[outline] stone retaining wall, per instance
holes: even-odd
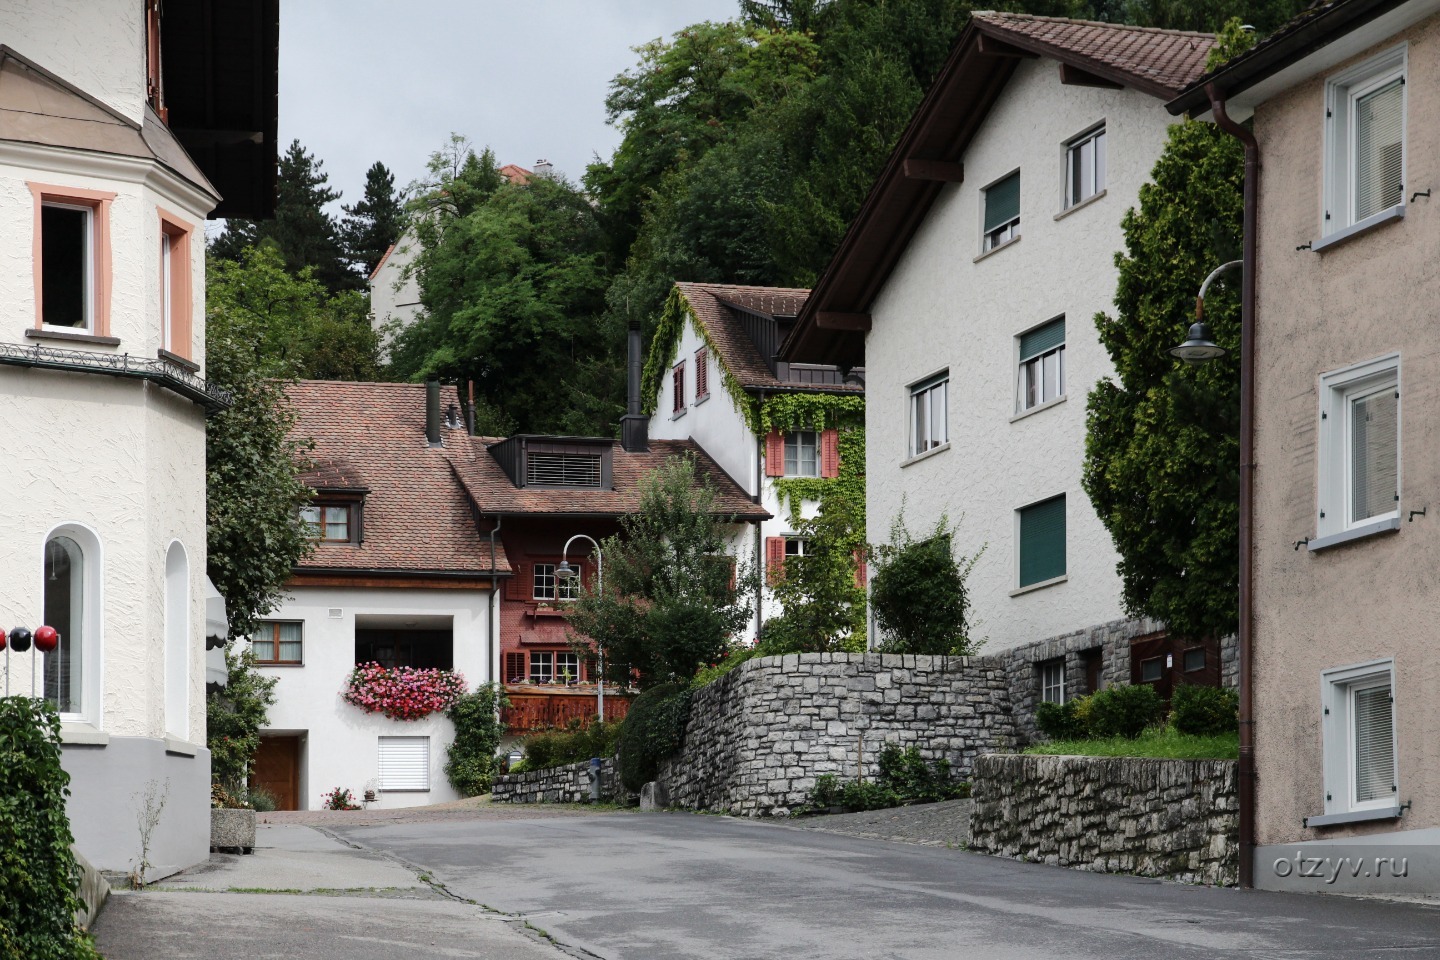
[[[695,694],[682,752],[661,768],[660,776],[673,806],[751,816],[786,814],[806,801],[818,775],[830,773],[846,778],[875,776],[880,749],[887,743],[918,747],[927,760],[948,759],[957,777],[967,777],[978,755],[1015,746],[1015,732],[1010,709],[1010,683],[1002,662],[993,658],[826,653],[754,658]]]
[[[578,763],[497,777],[492,787],[492,802],[517,803],[582,803],[590,801],[589,760]],[[612,757],[602,761],[600,795],[602,801],[614,800],[620,788]]]
[[[1237,878],[1238,805],[1235,761],[1195,761],[994,754],[976,760],[971,778],[974,807],[971,822],[971,849],[988,854],[1100,872],[1125,873],[1197,883],[1234,885]]]

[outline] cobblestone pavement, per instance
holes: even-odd
[[[264,824],[299,825],[327,828],[373,826],[462,821],[503,821],[566,818],[633,812],[609,805],[555,804],[494,804],[487,796],[422,807],[349,811],[316,810],[312,811],[276,811],[259,814],[258,822]]]
[[[789,825],[805,829],[864,838],[960,848],[967,847],[970,836],[970,819],[973,801],[963,799],[859,813],[814,816],[769,822]]]

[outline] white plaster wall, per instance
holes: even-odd
[[[427,805],[460,798],[443,775],[447,748],[455,737],[452,723],[439,713],[416,721],[394,721],[381,714],[365,712],[341,699],[344,681],[355,665],[354,642],[356,616],[368,615],[450,616],[453,620],[454,665],[472,690],[495,676],[486,654],[498,650],[498,610],[489,635],[486,629],[489,607],[488,590],[366,590],[343,588],[299,588],[269,619],[304,621],[304,666],[262,668],[263,672],[277,678],[276,703],[270,709],[267,732],[303,735],[299,802],[303,810],[320,808],[322,794],[339,785],[359,796],[367,781],[378,777],[378,738],[382,736],[430,736],[430,791],[383,794],[378,805],[387,808]],[[341,611],[338,619],[330,616],[332,607]]]
[[[0,44],[7,45],[138,123],[142,120],[145,101],[145,55],[142,0],[0,0]]]
[[[1086,396],[1094,382],[1113,373],[1092,321],[1096,312],[1113,310],[1115,252],[1124,247],[1120,224],[1163,147],[1169,117],[1160,101],[1131,91],[1060,85],[1056,62],[1023,61],[964,155],[965,182],[946,187],[872,307],[873,326],[866,343],[868,520],[870,541],[883,543],[902,505],[911,531],[927,528],[943,513],[959,525],[959,550],[985,550],[969,581],[974,635],[994,651],[1121,617],[1117,553],[1080,485],[1084,449]],[[1016,509],[1062,493],[1067,497],[1067,581],[1012,597],[1018,583]],[[1014,422],[1017,335],[1062,314],[1066,316],[1066,400]],[[949,448],[907,465],[908,384],[949,367]],[[1062,217],[1065,142],[1103,119],[1107,132],[1107,195]],[[1021,239],[975,263],[981,248],[981,189],[1019,167],[1021,174]]]
[[[420,300],[421,296],[417,278],[412,274],[406,277],[406,270],[414,260],[419,250],[419,243],[412,231],[406,229],[389,255],[369,282],[372,327],[380,333],[388,323],[399,321],[402,328],[412,324],[421,311]]]

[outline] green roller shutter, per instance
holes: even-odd
[[[1065,532],[1065,497],[1063,496],[1020,510],[1020,569],[1019,586],[1023,587],[1062,576],[1066,573]]]
[[[1065,322],[1063,317],[1053,322],[1022,335],[1020,339],[1020,360],[1023,362],[1051,350],[1065,342]]]
[[[1018,172],[985,189],[985,232],[989,233],[1019,216],[1020,177]]]

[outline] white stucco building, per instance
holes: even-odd
[[[246,158],[274,166],[274,10],[263,4],[235,4],[216,27],[247,17],[258,36],[254,64],[237,57],[232,78],[218,78],[200,55],[207,2],[162,21],[157,4],[143,0],[0,2],[0,430],[7,439],[6,469],[0,472],[7,548],[0,556],[0,621],[6,628],[51,626],[60,633],[56,648],[44,653],[12,629],[0,666],[7,694],[46,697],[62,714],[64,766],[71,776],[69,814],[78,850],[103,871],[128,872],[141,863],[135,799],[153,782],[167,800],[149,852],[152,879],[206,858],[209,838],[209,755],[205,745],[206,526],[205,417],[228,400],[204,382],[204,220],[222,199],[208,171],[228,146],[193,102],[208,95],[236,109],[228,120],[248,119]],[[238,197],[231,213],[263,216],[267,208],[247,204],[245,162],[227,154]],[[171,102],[165,95],[167,78],[183,91]]]
[[[785,556],[805,549],[795,521],[817,515],[818,500],[782,498],[779,482],[786,478],[837,479],[841,470],[839,422],[805,424],[806,429],[760,430],[751,425],[765,399],[796,392],[852,398],[856,418],[863,412],[864,387],[833,366],[783,362],[776,353],[810,292],[802,289],[678,282],[669,309],[681,311],[679,336],[655,339],[647,367],[660,373],[651,398],[650,437],[661,440],[693,440],[768,514],[770,518],[740,528],[737,536],[754,542],[734,544],[735,555],[750,557],[768,581],[783,567]],[[767,586],[759,599],[753,636],[758,634],[763,621],[782,612]],[[864,583],[863,562],[856,576]]]
[[[942,513],[958,526],[958,547],[968,555],[984,550],[969,579],[972,635],[993,652],[1123,619],[1114,545],[1082,489],[1087,393],[1113,370],[1093,318],[1113,308],[1116,252],[1124,249],[1121,223],[1164,146],[1170,119],[1163,102],[1201,72],[1213,39],[1207,35],[1000,13],[976,13],[916,115],[803,311],[782,352],[786,358],[866,367],[868,520],[871,541],[882,540],[902,509],[911,531],[931,526]],[[1057,661],[1054,692],[1063,698],[1065,664]]]

